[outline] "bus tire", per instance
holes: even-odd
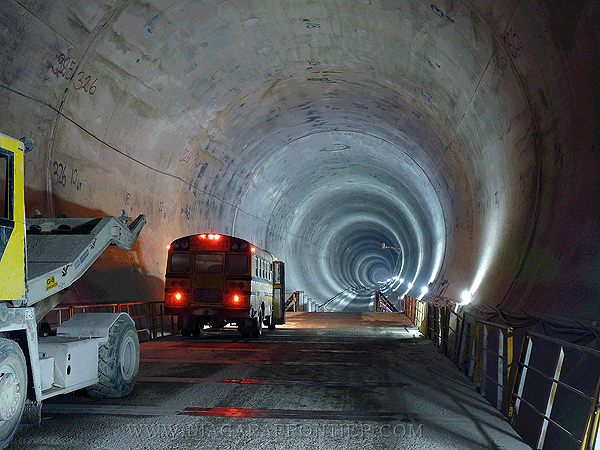
[[[194,337],[199,337],[203,328],[203,325],[200,320],[200,317],[199,317],[195,315],[191,317],[190,317],[187,322],[187,328],[191,333]]]
[[[26,398],[27,388],[27,367],[25,357],[22,350],[16,342],[0,337],[0,448],[3,449],[8,446],[14,435],[22,418]]]
[[[87,388],[89,395],[95,398],[120,398],[126,396],[133,390],[139,369],[140,347],[136,329],[130,318],[120,317],[112,326],[109,331],[108,342],[98,348],[98,383]]]
[[[265,324],[268,328],[270,330],[271,330],[275,329],[275,325],[273,316],[271,313],[271,315],[266,317]]]
[[[178,317],[178,329],[182,336],[187,337],[191,336],[191,331],[184,325],[186,321],[184,317],[180,314]]]
[[[252,318],[252,337],[257,338],[261,336],[262,334],[263,316],[262,309],[260,309],[258,317]]]
[[[238,330],[243,338],[246,338],[250,337],[250,333],[244,325],[240,324],[238,324]]]

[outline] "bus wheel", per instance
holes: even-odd
[[[8,445],[17,429],[20,422],[24,408],[27,389],[27,368],[24,355],[20,347],[13,341],[2,338],[0,341],[0,448],[4,448]]]
[[[243,338],[247,338],[250,337],[250,332],[248,332],[247,328],[242,324],[238,324],[238,330]]]
[[[268,328],[270,330],[271,330],[275,329],[275,325],[273,316],[271,313],[271,315],[266,317],[266,319],[264,323]]]
[[[181,334],[185,337],[189,337],[191,335],[191,331],[189,329],[185,324],[187,322],[183,316],[179,315],[178,318],[178,329]]]
[[[262,335],[262,331],[263,319],[262,310],[261,310],[258,317],[254,318],[252,321],[252,337],[258,338]]]
[[[203,324],[201,322],[199,317],[197,316],[193,316],[188,319],[187,327],[191,332],[191,333],[194,337],[198,337],[200,335],[203,328]]]

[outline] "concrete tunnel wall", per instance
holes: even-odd
[[[421,287],[432,283],[430,291],[459,302],[464,291],[471,292],[476,306],[548,317],[562,322],[574,318],[587,325],[598,316],[600,283],[597,132],[599,43],[599,3],[524,0],[438,1],[333,0],[243,1],[183,1],[97,0],[69,2],[7,1],[1,3],[0,131],[18,138],[26,135],[36,141],[36,149],[25,157],[27,215],[38,209],[45,215],[89,216],[145,213],[150,220],[132,253],[110,248],[68,295],[69,301],[94,302],[161,300],[167,244],[180,235],[211,231],[247,238],[287,262],[288,290],[302,290],[319,302],[352,285],[370,287],[392,275],[397,253],[381,249],[381,244],[402,248],[399,276],[414,284],[408,295],[419,296]],[[360,301],[336,305],[345,311],[369,308]]]

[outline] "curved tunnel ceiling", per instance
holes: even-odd
[[[44,3],[23,0],[2,2],[1,132],[15,136],[32,136],[38,145],[26,158],[27,210],[52,215],[147,214],[150,220],[132,255],[109,250],[70,295],[81,301],[161,299],[166,244],[180,235],[210,231],[236,235],[262,246],[287,263],[288,290],[303,290],[319,303],[348,288],[373,290],[382,279],[396,275],[405,281],[398,290],[418,297],[422,286],[458,302],[464,290],[471,293],[475,305],[556,317],[570,316],[587,319],[599,310],[594,300],[598,293],[598,161],[595,150],[599,47],[597,2],[481,1],[477,2],[356,0],[290,1],[168,1],[106,0]],[[363,295],[335,304],[340,310],[365,310],[371,307]],[[381,248],[381,243],[403,249],[395,272],[396,252]],[[565,312],[564,295],[575,295]]]

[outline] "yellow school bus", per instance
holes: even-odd
[[[165,314],[178,316],[178,330],[185,336],[198,336],[206,324],[219,329],[228,324],[235,324],[243,337],[260,337],[263,324],[274,330],[276,324],[284,323],[284,305],[280,300],[281,290],[274,291],[274,282],[277,275],[277,289],[282,284],[283,263],[275,260],[270,253],[253,245],[248,241],[230,236],[208,233],[182,237],[173,241],[168,247],[167,268],[165,276]],[[274,300],[274,292],[279,296]]]

